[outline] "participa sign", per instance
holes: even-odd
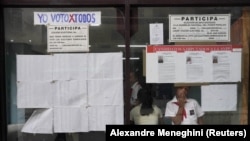
[[[230,14],[211,14],[205,15],[201,14],[189,15],[182,14],[180,15],[169,15],[169,41],[172,42],[186,42],[190,41],[195,42],[229,42],[230,40]]]
[[[48,52],[88,52],[89,50],[89,26],[85,24],[80,24],[82,25],[51,25],[47,26],[47,32]]]

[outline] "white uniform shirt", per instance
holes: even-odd
[[[137,96],[139,89],[141,89],[141,85],[137,82],[136,82],[132,85],[131,89],[132,89],[131,95],[130,102],[131,105],[135,105],[136,104]]]
[[[159,118],[162,118],[163,115],[161,109],[155,105],[153,105],[153,109],[154,109],[153,113],[152,113],[148,115],[143,116],[140,114],[141,104],[140,104],[136,106],[130,111],[130,120],[133,121],[134,121],[135,125],[155,125],[159,124]]]
[[[183,120],[181,124],[183,125],[187,124],[188,125],[195,125],[199,124],[197,122],[198,117],[200,117],[204,115],[204,113],[201,108],[201,107],[198,102],[194,99],[188,98],[184,108],[185,108],[186,116],[183,116]],[[177,100],[175,96],[172,100],[167,103],[165,111],[165,117],[175,117],[178,111],[179,107],[179,106],[174,103],[178,101]],[[173,122],[172,123],[173,125]]]

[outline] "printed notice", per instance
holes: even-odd
[[[213,73],[213,79],[216,80],[222,81],[226,81],[230,80],[230,67],[231,61],[230,63],[231,57],[230,59],[231,55],[232,57],[231,52],[225,51],[214,51],[213,53],[212,51],[212,56],[213,70],[212,75]]]
[[[148,25],[150,26],[150,42],[151,46],[153,44],[164,44],[164,41],[163,34],[164,36],[163,31],[163,25],[162,23],[158,23],[156,24],[152,24]]]
[[[204,51],[187,51],[186,53],[185,51],[186,61],[186,80],[192,82],[202,81],[204,76],[204,65],[205,63],[204,58],[205,54]]]
[[[47,52],[88,52],[89,50],[89,26],[87,25],[49,25],[47,28],[48,36],[47,34],[48,48]]]
[[[207,42],[229,42],[230,40],[230,14],[226,14],[200,15],[196,14],[198,15],[169,15],[169,41],[172,42],[188,42],[186,41],[202,42],[206,41]]]
[[[147,46],[146,59],[146,83],[187,83],[220,82],[241,82],[241,45],[150,45]]]
[[[168,82],[174,82],[176,79],[175,75],[176,69],[176,58],[177,60],[176,56],[177,52],[173,51],[165,52],[167,51],[163,52],[165,51],[161,52],[157,52],[158,60],[158,68],[159,80],[160,84],[162,82],[170,81]]]

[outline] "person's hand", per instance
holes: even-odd
[[[177,98],[179,107],[184,107],[184,106],[186,102],[186,95],[184,94],[182,94],[178,97]]]
[[[177,97],[178,104],[180,107],[184,107],[184,106],[186,102],[187,96],[186,98],[187,90],[184,88],[180,88],[177,92],[176,98]]]

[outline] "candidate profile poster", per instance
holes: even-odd
[[[146,82],[151,83],[182,83],[191,82],[195,83],[206,82],[241,82],[241,45],[150,45],[147,46],[146,59]]]
[[[81,24],[83,25],[48,25],[47,30],[47,41],[48,43],[47,52],[88,52],[89,50],[89,25],[85,24]]]

